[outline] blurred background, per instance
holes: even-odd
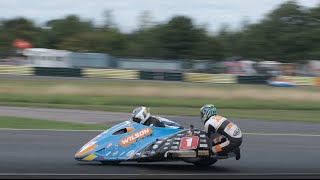
[[[240,0],[220,2],[216,1],[134,1],[128,0],[120,2],[100,1],[85,2],[57,1],[55,4],[33,0],[18,3],[0,0],[1,5],[0,28],[0,87],[1,105],[49,107],[87,109],[131,112],[135,106],[145,105],[153,107],[156,113],[198,116],[198,110],[204,103],[216,103],[222,113],[238,118],[251,118],[317,121],[315,117],[319,114],[320,58],[320,2],[316,0],[278,1],[273,0],[255,2]],[[40,76],[63,77],[59,79],[41,79]],[[278,88],[280,87],[297,87],[295,88]]]

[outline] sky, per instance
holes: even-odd
[[[97,25],[102,24],[104,19],[103,12],[106,10],[111,10],[114,17],[115,22],[122,32],[130,32],[138,28],[138,18],[142,11],[150,11],[153,22],[162,23],[166,22],[176,15],[184,15],[190,17],[196,25],[205,25],[210,32],[215,32],[223,25],[228,24],[232,29],[236,29],[240,27],[241,23],[244,19],[248,20],[253,23],[259,21],[269,12],[274,9],[279,5],[287,1],[285,0],[0,0],[0,19],[9,19],[22,16],[33,20],[37,25],[41,25],[49,20],[63,18],[68,15],[73,14],[80,16],[84,20],[93,20]],[[313,7],[320,4],[320,0],[295,0],[301,5],[307,7]]]

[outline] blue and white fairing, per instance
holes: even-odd
[[[136,154],[147,147],[151,145],[155,144],[159,141],[177,133],[184,131],[184,129],[173,128],[151,127],[130,121],[126,121],[116,125],[100,134],[94,138],[82,147],[75,155],[75,159],[81,161],[123,161],[136,158]]]

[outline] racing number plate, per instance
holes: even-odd
[[[198,145],[199,138],[198,136],[195,136],[191,137],[183,137],[180,142],[180,150],[196,149]]]

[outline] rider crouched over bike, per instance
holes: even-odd
[[[241,131],[238,126],[224,117],[217,115],[217,111],[215,106],[211,104],[208,104],[203,106],[200,110],[201,118],[202,122],[204,125],[205,132],[206,132],[209,140],[212,134],[218,132],[219,136],[213,140],[213,144],[212,151],[215,155],[225,155],[230,152],[234,152],[236,155],[236,160],[240,160],[240,148],[239,148],[242,143],[242,135]]]

